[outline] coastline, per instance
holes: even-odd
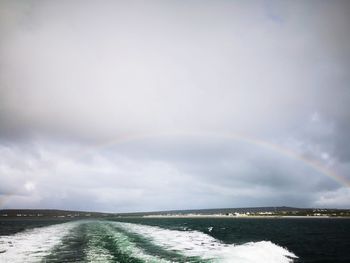
[[[272,215],[258,216],[254,215],[248,216],[237,216],[215,215],[148,215],[146,216],[142,216],[142,218],[165,218],[163,219],[172,218],[180,218],[184,219],[187,218],[217,218],[236,219],[350,219],[350,217],[344,216],[288,216]]]

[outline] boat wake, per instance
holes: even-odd
[[[266,262],[277,263],[291,262],[297,257],[292,252],[269,241],[251,242],[240,245],[225,244],[207,234],[197,231],[187,231],[172,230],[154,226],[139,224],[105,221],[79,221],[32,229],[8,236],[0,236],[0,262],[106,262]]]
[[[53,248],[61,243],[63,237],[69,234],[70,230],[77,226],[78,222],[72,222],[70,223],[66,223],[54,225],[46,227],[36,228],[17,233],[17,234],[5,236],[0,236],[0,262],[7,262],[11,263],[24,262],[38,262],[46,256],[48,256]]]
[[[163,248],[164,249],[174,251],[190,257],[198,257],[204,260],[208,260],[212,262],[277,262],[292,262],[296,255],[286,249],[279,246],[269,241],[251,242],[241,245],[225,244],[214,238],[204,233],[197,231],[184,231],[170,230],[157,227],[137,224],[115,222],[115,224],[129,232],[136,233],[146,237],[151,242]]]

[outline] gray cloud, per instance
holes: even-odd
[[[0,7],[0,168],[2,207],[48,207],[118,211],[260,205],[330,206],[348,207],[349,188],[316,171],[301,161],[254,143],[227,138],[225,134],[234,133],[273,143],[282,148],[314,161],[350,180],[349,113],[350,52],[348,35],[350,28],[349,3],[345,1],[320,2],[270,1],[261,2],[191,1],[152,1],[147,3],[110,1],[1,1]]]

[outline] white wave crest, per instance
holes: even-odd
[[[44,227],[36,228],[17,233],[13,235],[0,236],[0,262],[5,263],[9,263],[38,262],[44,257],[50,254],[51,249],[52,249],[61,242],[62,238],[67,235],[72,228],[76,226],[76,223],[65,223]]]
[[[181,231],[165,229],[158,227],[136,224],[115,222],[115,224],[129,232],[139,234],[147,238],[152,242],[168,250],[175,251],[187,256],[196,256],[201,258],[218,262],[243,262],[247,263],[254,262],[285,263],[292,262],[294,258],[298,258],[295,254],[269,241],[251,242],[242,245],[224,244],[218,240],[208,235],[198,231]]]

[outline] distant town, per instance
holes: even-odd
[[[311,209],[307,211],[282,211],[276,212],[272,211],[264,212],[241,212],[221,213],[213,214],[191,213],[186,214],[182,213],[177,213],[173,214],[173,213],[154,215],[145,215],[144,217],[154,218],[155,217],[180,217],[178,218],[185,217],[225,217],[230,218],[228,217],[243,218],[248,218],[267,217],[265,218],[274,217],[321,217],[325,218],[330,217],[350,217],[350,212],[346,210],[342,211],[338,211],[331,209]]]
[[[251,218],[264,217],[268,218],[275,217],[321,217],[325,218],[330,217],[350,217],[350,209],[343,209],[309,208],[300,208],[288,207],[282,206],[284,207],[261,207],[239,208],[208,209],[196,210],[180,210],[157,212],[143,213],[139,213],[119,214],[119,216],[139,216],[151,218],[154,217],[179,217],[177,218],[186,217],[214,217],[237,218]]]
[[[128,213],[106,213],[77,211],[57,210],[37,209],[10,209],[0,210],[0,219],[14,219],[12,218],[24,219],[37,218],[48,219],[52,218],[56,219],[75,220],[73,219],[116,218],[134,217],[155,218],[161,218],[174,217],[178,218],[185,217],[191,217],[195,218],[208,217],[241,218],[274,218],[285,217],[296,218],[300,217],[337,218],[350,218],[350,209],[338,209],[304,208],[282,207],[253,207],[249,208],[234,208],[212,209],[190,210],[181,210],[163,211]]]

